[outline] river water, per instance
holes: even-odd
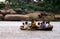
[[[60,39],[60,22],[51,22],[51,23],[53,26],[53,30],[51,31],[29,31],[25,30],[27,31],[21,30],[19,29],[22,24],[22,22],[12,21],[0,21],[0,39]]]

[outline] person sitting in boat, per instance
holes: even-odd
[[[37,27],[41,29],[42,27],[42,22],[44,21],[40,21],[40,23],[39,21]]]
[[[36,23],[35,19],[34,21],[33,19],[31,24],[32,28],[37,28]]]
[[[30,28],[27,21],[26,20],[25,24],[23,23],[24,28],[22,29],[30,29]]]
[[[46,28],[49,27],[53,26],[51,25],[50,22],[51,21],[47,21],[46,24]]]
[[[24,23],[22,23],[23,25],[24,27]]]
[[[46,28],[46,24],[44,20],[42,23],[42,29],[45,29]]]

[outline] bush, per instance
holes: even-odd
[[[0,9],[5,7],[5,4],[0,4]]]
[[[14,7],[17,8],[22,8],[24,11],[24,9],[36,11],[43,11],[52,12],[56,13],[54,12],[58,13],[56,12],[60,13],[60,0],[44,0],[44,2],[40,3],[42,2],[39,2],[35,4],[36,3],[32,4],[26,4],[24,0],[24,2],[19,4],[20,5],[12,5],[13,9]]]

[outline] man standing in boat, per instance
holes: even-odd
[[[36,29],[37,28],[36,23],[36,21],[32,19],[31,23],[32,22],[31,24],[32,28]]]

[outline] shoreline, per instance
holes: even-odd
[[[2,21],[5,22],[25,22],[23,21]],[[60,22],[60,21],[49,21],[52,22]],[[2,22],[1,20],[0,22]],[[28,22],[30,22],[29,20]],[[41,21],[41,20],[40,19],[40,21]]]

